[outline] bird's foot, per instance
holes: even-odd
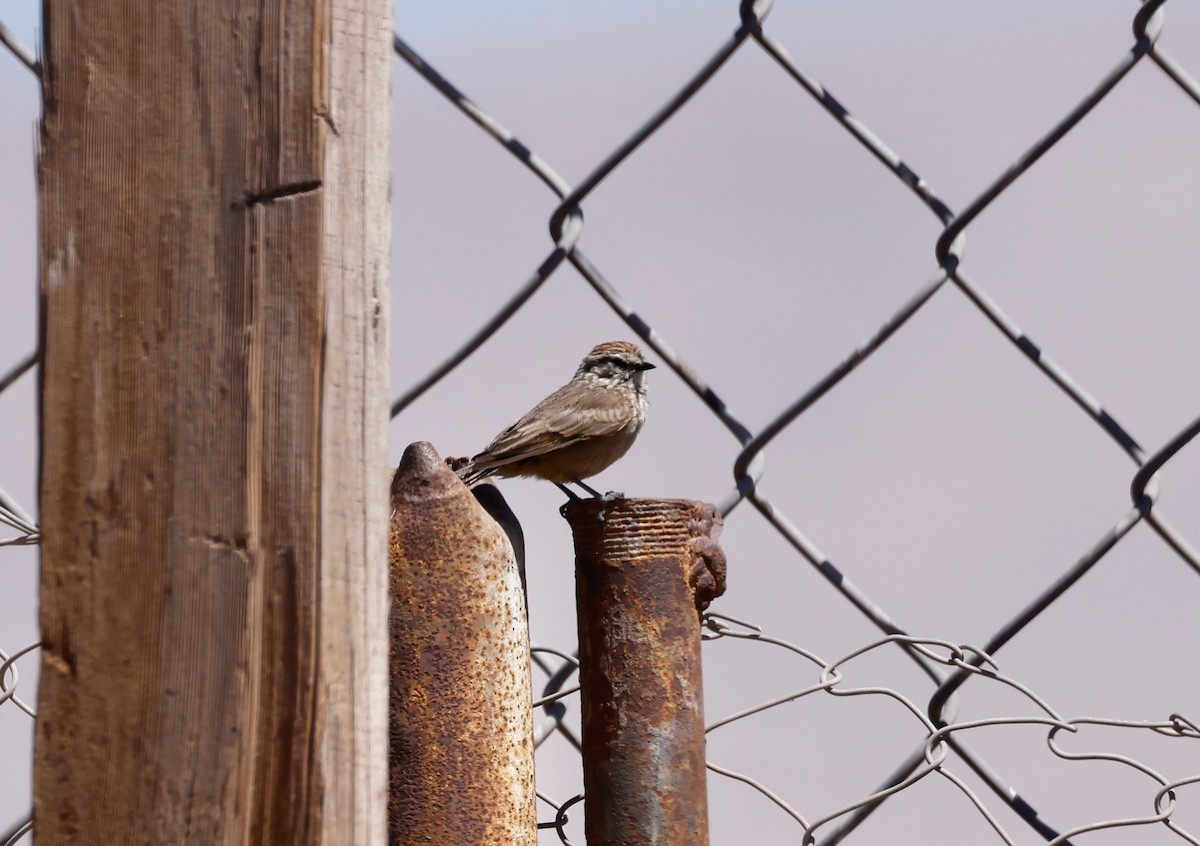
[[[581,499],[577,494],[563,484],[555,482],[556,486],[564,493],[568,496],[568,500],[559,507],[559,514],[565,518],[567,509],[572,503]]]
[[[624,498],[624,493],[617,491],[609,491],[603,494],[578,479],[572,479],[571,483],[577,485],[589,494],[593,498],[607,503],[616,500]],[[559,508],[560,513],[564,516],[567,508],[575,501],[581,501],[581,497],[564,484],[555,482],[556,486],[560,488],[570,499]]]
[[[606,498],[607,495],[603,495],[593,488],[578,479],[572,479],[571,482],[577,485],[588,493],[594,498]],[[561,484],[560,487],[564,487]]]

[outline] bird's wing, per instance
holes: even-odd
[[[596,389],[569,383],[545,399],[519,420],[504,430],[480,453],[472,459],[472,464],[479,470],[511,463],[550,452],[568,443],[576,443],[616,433],[632,424],[635,418],[635,411],[627,402],[616,396],[611,402],[596,402],[598,396],[602,401],[606,395]]]

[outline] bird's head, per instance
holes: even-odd
[[[597,345],[582,361],[576,374],[577,378],[585,378],[608,384],[617,384],[630,382],[638,388],[642,387],[645,371],[655,368],[655,365],[645,360],[642,350],[632,342],[614,341]]]

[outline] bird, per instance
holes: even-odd
[[[623,341],[610,341],[595,346],[582,360],[573,378],[496,436],[487,446],[455,471],[468,486],[488,476],[509,477],[535,477],[553,482],[572,499],[580,498],[565,485],[573,482],[596,498],[601,495],[582,481],[603,471],[627,453],[645,423],[648,405],[645,374],[656,366],[646,360],[639,346]]]

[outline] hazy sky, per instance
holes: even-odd
[[[1081,556],[1127,512],[1134,466],[1106,434],[1007,340],[959,290],[947,284],[876,354],[788,428],[769,448],[761,489],[819,549],[910,633],[980,645]],[[753,431],[761,427],[847,356],[932,276],[939,223],[911,193],[751,42],[704,89],[586,200],[581,250]],[[968,227],[962,269],[1151,453],[1200,414],[1195,363],[1200,355],[1200,107],[1146,59],[1082,123]],[[765,29],[955,209],[960,211],[1100,81],[1130,47],[1135,1],[893,2],[779,3]],[[395,28],[412,47],[574,185],[679,88],[735,29],[736,2],[490,3],[399,4]],[[395,72],[392,387],[398,394],[446,356],[525,281],[550,251],[551,192],[398,59]],[[1066,715],[1162,721],[1175,711],[1200,720],[1195,644],[1200,640],[1200,578],[1143,524],[995,657],[1000,667]],[[445,455],[470,454],[567,377],[593,343],[636,337],[566,264],[490,342],[391,424],[392,459],[412,440],[430,440]],[[811,819],[866,796],[924,736],[919,723],[888,698],[811,696],[711,734],[710,759],[758,778]],[[729,591],[714,607],[832,660],[880,636],[748,503],[730,514],[722,541],[730,562]],[[651,418],[631,454],[592,483],[632,495],[720,501],[730,490],[738,443],[667,367],[650,373]],[[32,149],[39,104],[33,78],[5,52],[0,57],[0,232],[6,307],[0,317],[0,369],[32,348],[35,336],[36,247]],[[1046,750],[1044,727],[1009,727],[972,731],[970,741],[1057,828],[1151,812],[1156,782],[1115,764],[1065,762]],[[572,650],[575,630],[571,539],[553,485],[521,480],[501,483],[527,534],[531,625],[534,641]],[[934,775],[885,804],[848,843],[1000,842],[967,799]],[[705,647],[705,696],[708,721],[818,681],[811,664],[761,644],[721,641]],[[709,774],[712,843],[800,842],[802,828],[749,787]],[[0,395],[0,484],[32,509],[36,455],[33,378]],[[28,550],[0,548],[0,648],[12,651],[36,639],[36,557]],[[1063,745],[1128,753],[1172,778],[1200,772],[1200,743],[1095,729]],[[0,706],[0,831],[28,807],[29,718]],[[1160,509],[1194,546],[1200,546],[1200,445],[1192,443],[1163,469]],[[846,669],[847,686],[894,686],[924,706],[931,686],[894,648],[877,652]],[[1162,46],[1200,77],[1200,3],[1168,2]],[[556,738],[539,753],[539,788],[561,802],[580,790],[579,758]],[[976,682],[963,689],[959,720],[1035,714],[1015,693]],[[1038,839],[953,755],[947,768],[970,784],[1020,844]],[[1085,835],[1094,844],[1181,842],[1159,826]],[[0,19],[35,44],[36,3],[0,0]],[[1176,822],[1200,836],[1197,787],[1180,789]],[[37,660],[23,661],[21,686],[31,700]]]

